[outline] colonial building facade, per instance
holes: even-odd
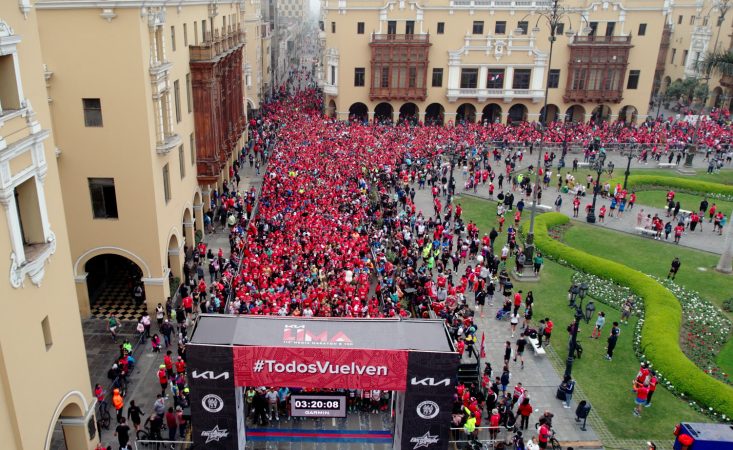
[[[659,51],[666,16],[671,10],[667,3],[635,0],[595,2],[587,1],[560,2],[562,20],[557,28],[550,66],[550,27],[546,15],[551,12],[552,2],[540,0],[440,0],[436,2],[392,0],[377,4],[366,0],[325,0],[321,2],[322,83],[327,113],[345,119],[351,115],[394,119],[409,116],[433,122],[539,120],[545,97],[548,103],[547,118],[551,120],[614,120],[619,117],[631,121],[646,114],[654,83],[656,55]]]
[[[94,423],[94,399],[91,388],[71,269],[71,259],[67,234],[67,219],[61,194],[56,144],[51,129],[52,123],[47,100],[44,69],[38,33],[38,17],[29,0],[0,3],[0,202],[3,212],[0,222],[0,288],[3,300],[3,312],[0,316],[0,446],[3,450],[48,449],[55,435],[66,440],[66,448],[77,450],[93,448],[97,439],[87,426]]]
[[[161,0],[119,2],[104,8],[91,3],[60,0],[43,0],[36,3],[44,62],[48,68],[48,91],[58,148],[62,190],[66,203],[73,268],[81,315],[103,317],[114,311],[129,320],[172,295],[181,280],[184,248],[193,246],[197,235],[203,233],[203,214],[210,208],[212,192],[230,178],[232,163],[244,143],[246,120],[245,3],[239,0],[217,1],[183,0],[173,5]],[[134,305],[131,296],[132,288],[142,286],[146,305]]]

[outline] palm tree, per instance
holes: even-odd
[[[733,51],[723,51],[725,52],[710,53],[698,63],[698,69],[701,73],[705,73],[707,74],[715,72],[723,76],[729,76],[733,77]]]

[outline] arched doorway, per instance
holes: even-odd
[[[445,112],[444,108],[441,104],[437,103],[432,103],[427,107],[425,115],[425,125],[444,125],[444,116]]]
[[[374,120],[378,122],[391,122],[393,117],[393,108],[391,104],[384,102],[379,104],[375,107],[374,114]]]
[[[183,256],[181,253],[181,248],[176,234],[175,233],[170,236],[168,247],[168,266],[170,270],[171,295],[174,293],[178,286],[183,280],[182,276]]]
[[[129,259],[117,254],[101,254],[88,260],[83,269],[87,273],[86,281],[92,316],[105,319],[112,313],[116,313],[121,320],[137,320],[146,309],[145,304],[145,287],[142,281],[143,271],[136,263]],[[142,288],[142,302],[137,301],[134,294],[138,287]]]
[[[710,104],[711,105],[716,108],[720,108],[722,105],[722,96],[723,92],[722,88],[719,86],[715,88],[714,88],[711,93]]]
[[[330,100],[328,104],[328,107],[326,113],[327,117],[331,118],[335,117],[336,113],[336,105],[334,100]]]
[[[483,108],[482,113],[482,118],[481,120],[483,124],[488,124],[501,122],[502,109],[498,104],[494,103],[490,103]]]
[[[418,116],[419,110],[416,104],[410,102],[404,104],[400,107],[399,114],[399,119],[398,123],[403,123],[401,122],[407,121],[411,124],[417,124],[418,120]]]
[[[623,107],[619,110],[618,120],[625,122],[627,124],[635,124],[638,116],[638,112],[637,108],[631,105],[627,105]]]
[[[201,240],[203,237],[205,230],[204,231],[203,206],[202,197],[200,192],[196,191],[194,195],[193,204],[194,230],[194,245],[197,239]]]
[[[541,123],[546,124],[558,121],[559,117],[559,107],[553,104],[547,104],[547,113],[545,116],[545,110],[544,106],[540,111],[540,115],[539,118]]]
[[[192,214],[191,209],[187,207],[184,211],[182,222],[182,228],[184,232],[184,245],[189,249],[195,247],[194,228],[194,223]]]
[[[465,103],[458,107],[457,111],[456,122],[457,124],[464,123],[474,123],[476,120],[476,109],[473,104]]]
[[[255,113],[255,109],[252,100],[248,99],[246,99],[246,114],[248,119],[253,118]]]
[[[526,106],[522,104],[515,104],[509,109],[508,113],[507,124],[516,124],[520,122],[526,121],[527,117],[527,113],[528,111]]]
[[[566,110],[565,119],[566,122],[581,123],[585,122],[585,116],[586,112],[584,107],[576,104],[577,105],[573,105]]]
[[[55,421],[51,423],[47,432],[45,444],[43,448],[48,450],[67,449],[84,449],[89,448],[89,442],[99,439],[100,430],[97,429],[94,411],[89,411],[90,405],[80,391],[71,391],[65,396],[57,407],[54,416]]]
[[[591,120],[596,123],[600,123],[608,121],[610,117],[611,113],[611,109],[607,105],[602,104],[593,109],[591,115]]]
[[[351,105],[349,109],[349,120],[353,120],[359,122],[368,122],[368,108],[364,103],[358,102]]]

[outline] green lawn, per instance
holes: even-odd
[[[617,261],[621,261],[628,266],[647,274],[665,277],[668,272],[672,259],[676,256],[680,258],[682,265],[676,279],[679,284],[696,291],[720,307],[723,301],[733,294],[733,277],[718,273],[714,269],[719,259],[718,255],[678,246],[662,245],[655,241],[642,237],[576,222],[572,226],[565,232],[563,240],[567,244]],[[732,320],[733,314],[727,313]]]
[[[633,378],[638,370],[639,363],[634,354],[632,344],[634,325],[624,325],[612,362],[605,360],[605,340],[590,340],[590,325],[581,328],[582,343],[585,351],[582,359],[576,361],[573,373],[596,411],[611,431],[617,433],[616,437],[622,439],[669,439],[669,430],[681,421],[704,422],[709,420],[688,407],[686,403],[676,398],[663,388],[655,394],[653,407],[645,409],[643,419],[637,419],[631,413],[633,406],[633,395],[630,391]],[[520,288],[526,292],[531,289],[535,295],[536,317],[550,316],[556,322],[558,330],[554,340],[558,353],[564,358],[565,337],[562,331],[573,319],[573,311],[567,307],[567,293],[573,270],[547,260],[540,283],[519,283]],[[496,226],[495,203],[465,196],[457,199],[464,209],[465,220],[474,220],[482,233]],[[597,302],[597,310],[606,311],[608,324],[619,318],[619,312]],[[504,233],[499,239],[499,245],[503,245],[506,238]]]
[[[705,169],[695,169],[695,176],[680,175],[675,169],[639,169],[631,168],[631,175],[650,175],[676,177],[682,178],[691,177],[697,180],[702,181],[725,184],[733,185],[733,169],[723,169],[718,173],[708,174]],[[617,167],[614,173],[617,176],[623,176],[626,167]]]
[[[649,190],[647,191],[637,191],[637,204],[641,205],[650,206],[656,208],[664,208],[666,204],[666,197],[667,191],[663,190]],[[693,211],[699,211],[699,206],[703,196],[677,192],[675,195],[675,201],[680,201],[681,209]],[[728,216],[733,209],[733,202],[724,201],[715,199],[708,199],[709,205],[716,204],[719,209],[722,208],[722,211]]]

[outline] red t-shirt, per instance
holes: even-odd
[[[640,400],[646,400],[648,396],[649,390],[649,388],[645,386],[641,386],[636,389],[637,397]]]

